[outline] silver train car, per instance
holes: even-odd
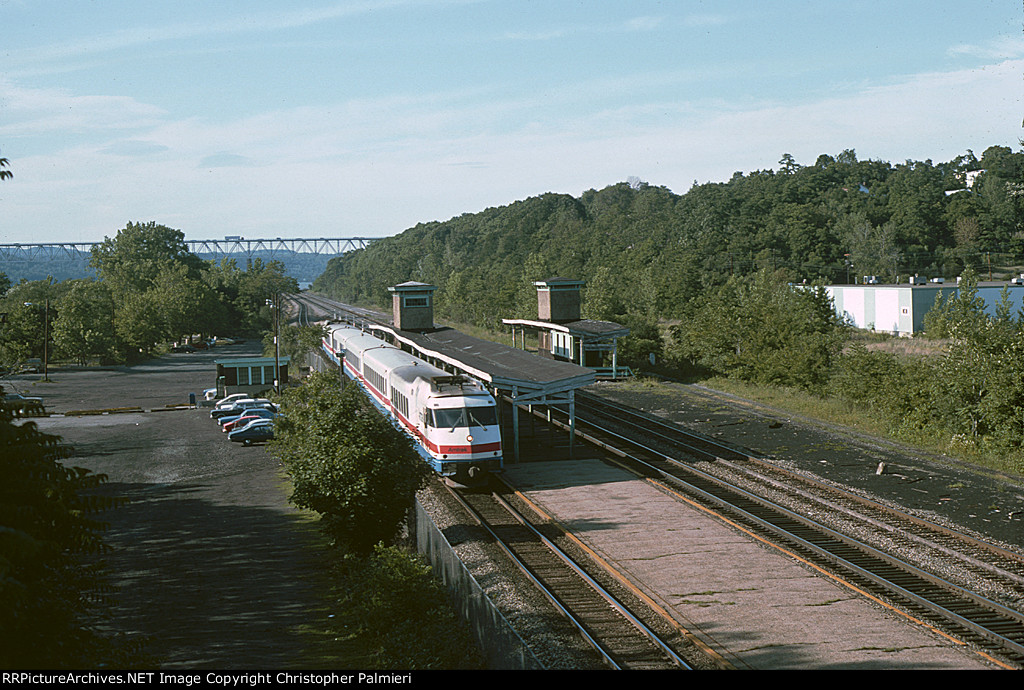
[[[358,383],[375,406],[413,439],[418,452],[436,473],[458,483],[468,484],[482,480],[489,473],[500,470],[502,463],[501,435],[495,400],[480,383],[466,376],[453,375],[354,327],[346,325],[330,325],[322,344],[325,354],[343,370],[345,375]]]

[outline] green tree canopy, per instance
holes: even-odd
[[[373,408],[355,385],[341,386],[338,378],[324,374],[313,374],[300,386],[286,391],[281,402],[284,416],[275,420],[275,438],[271,444],[272,451],[281,459],[293,482],[292,503],[320,514],[325,530],[343,549],[365,555],[379,542],[391,542],[414,504],[415,494],[428,476],[428,468],[415,451],[411,441]]]
[[[105,524],[98,518],[115,503],[91,492],[106,479],[81,468],[68,468],[61,461],[70,454],[57,437],[40,432],[33,422],[16,425],[0,410],[0,534],[0,628],[3,632],[3,643],[0,647],[0,668],[57,669],[94,668],[103,663],[111,663],[111,648],[92,626],[93,603],[104,584],[101,572],[82,558],[102,551]]]
[[[116,350],[114,303],[109,291],[103,283],[91,280],[69,281],[69,287],[57,304],[58,315],[53,328],[53,339],[57,352],[84,364],[92,357],[112,357]]]
[[[152,286],[160,274],[171,265],[178,264],[184,267],[189,277],[199,278],[203,263],[199,258],[189,252],[182,232],[151,222],[143,224],[130,222],[112,238],[106,237],[102,243],[93,247],[90,264],[97,272],[98,277],[108,286],[115,298],[134,292],[144,292]]]

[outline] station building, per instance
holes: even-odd
[[[512,328],[513,342],[525,349],[527,332],[537,332],[539,355],[557,360],[571,362],[594,370],[599,378],[614,379],[632,376],[629,367],[618,365],[617,352],[618,340],[629,335],[630,329],[618,323],[581,318],[581,288],[585,285],[584,281],[556,277],[534,282],[538,296],[538,320],[503,319],[503,323]]]
[[[284,356],[279,358],[271,357],[246,357],[215,360],[217,394],[218,398],[237,393],[247,393],[256,395],[275,388],[275,378],[280,377],[279,385],[283,388],[288,382],[288,365],[291,357]],[[275,377],[275,369],[279,373]]]

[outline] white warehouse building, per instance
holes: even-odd
[[[955,283],[928,282],[921,284],[896,284],[888,285],[874,284],[825,286],[826,291],[832,299],[838,314],[848,320],[854,327],[897,335],[908,336],[924,331],[924,316],[935,304],[937,296],[941,293],[944,299],[957,294],[959,289]],[[984,300],[986,312],[994,316],[1003,289],[1007,287],[1014,315],[1024,306],[1024,280],[1018,279],[1008,282],[978,282],[978,296]]]

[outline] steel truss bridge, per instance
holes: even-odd
[[[230,236],[221,240],[184,240],[189,249],[193,254],[212,255],[217,258],[229,255],[244,255],[248,258],[258,257],[273,260],[279,255],[287,255],[300,253],[313,254],[340,255],[350,251],[364,248],[378,238],[294,238],[250,239]],[[93,247],[103,242],[68,242],[64,243],[34,243],[0,244],[0,263],[13,262],[38,262],[42,261],[75,262],[88,259]]]

